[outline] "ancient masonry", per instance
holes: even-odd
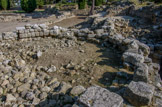
[[[23,27],[18,27],[16,28],[16,32],[6,32],[1,35],[0,38],[1,41],[12,40],[17,40],[33,38],[42,37],[63,38],[69,39],[72,40],[86,40],[100,44],[108,42],[112,44],[123,52],[122,58],[123,60],[123,65],[129,69],[129,68],[133,68],[134,72],[133,80],[128,86],[125,91],[123,96],[122,97],[115,93],[108,91],[108,90],[98,86],[92,86],[87,89],[81,88],[84,93],[79,97],[78,102],[83,105],[87,107],[121,107],[123,104],[123,97],[134,106],[147,106],[151,104],[154,99],[156,103],[156,106],[160,107],[162,103],[162,99],[161,97],[162,95],[158,95],[157,93],[161,93],[160,88],[161,90],[161,83],[160,85],[161,80],[159,76],[158,72],[160,68],[159,64],[155,63],[153,63],[151,58],[147,57],[150,53],[150,48],[146,45],[133,38],[129,38],[125,37],[121,34],[116,33],[112,32],[114,29],[114,23],[109,23],[106,20],[104,26],[101,27],[103,28],[95,29],[95,32],[92,31],[88,29],[89,28],[79,30],[77,29],[68,29],[56,26],[50,29],[44,24],[39,24],[32,25],[28,24]],[[73,90],[75,94],[75,90],[79,89],[76,86]],[[108,19],[111,22],[112,18]]]

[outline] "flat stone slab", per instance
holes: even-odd
[[[93,86],[89,87],[80,97],[79,100],[80,103],[88,107],[121,107],[123,105],[123,101],[122,97],[117,94],[114,93],[109,91],[109,90],[106,89],[98,86]]]
[[[155,87],[151,85],[144,82],[136,82],[132,81],[128,86],[128,87],[125,91],[124,96],[132,105],[140,107],[138,106],[146,106],[150,105],[153,95]]]

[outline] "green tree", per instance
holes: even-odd
[[[24,11],[29,13],[34,11],[36,8],[37,7],[36,0],[21,0],[21,7]]]
[[[7,8],[7,0],[0,0],[0,8],[4,10],[8,9]]]
[[[44,4],[44,0],[36,0],[37,5],[39,8],[43,6]]]
[[[100,6],[102,4],[103,0],[95,0],[95,6]]]
[[[78,5],[79,5],[79,9],[85,9],[86,5],[86,0],[79,0]]]

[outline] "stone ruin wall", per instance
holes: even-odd
[[[15,32],[5,32],[0,35],[0,41],[13,40],[22,40],[26,39],[50,37],[55,38],[64,38],[72,40],[82,40],[106,45],[107,42],[113,44],[114,49],[115,47],[117,48],[123,52],[122,56],[123,62],[123,66],[124,66],[128,69],[132,69],[134,72],[133,79],[128,86],[125,91],[123,97],[127,100],[133,105],[138,106],[144,106],[152,104],[152,100],[156,100],[156,102],[155,106],[161,106],[161,104],[159,98],[159,93],[161,89],[161,79],[159,74],[158,73],[160,70],[160,65],[156,63],[153,63],[151,58],[147,57],[150,53],[150,48],[145,44],[133,38],[129,38],[125,37],[122,34],[114,33],[109,32],[114,30],[114,25],[111,24],[103,27],[99,29],[95,29],[95,31],[91,31],[90,29],[80,29],[82,30],[74,29],[68,29],[56,26],[52,27],[54,28],[50,28],[44,24],[38,24],[32,25],[28,24],[23,27],[17,27]],[[105,91],[105,96],[107,96],[107,101],[102,103],[108,104],[119,106],[123,106],[123,99],[119,96],[104,89],[99,87],[91,86],[93,87],[88,88],[83,95],[79,98],[79,102],[87,106],[91,106],[90,102],[87,102],[87,100],[93,100],[93,97],[97,97],[97,98],[102,99],[103,98],[98,97],[97,94],[101,94],[103,95],[102,91]],[[110,101],[112,102],[109,102],[109,95],[116,96],[116,99],[111,99]],[[93,90],[96,94],[97,95],[93,95],[89,93]],[[104,32],[103,29],[106,30],[107,33]],[[113,103],[115,101],[118,103]],[[101,103],[95,103],[97,104],[95,105],[99,104]]]
[[[133,80],[128,86],[127,91],[125,91],[124,95],[126,99],[134,105],[140,106],[143,105],[148,105],[151,103],[152,99],[154,96],[155,88],[156,90],[160,88],[161,88],[160,82],[161,82],[160,76],[159,76],[158,72],[160,68],[159,64],[155,63],[153,63],[151,58],[147,57],[150,53],[150,49],[146,44],[142,43],[135,39],[125,37],[120,34],[112,34],[104,33],[100,36],[97,32],[100,32],[101,29],[97,29],[96,32],[90,31],[89,29],[84,29],[80,30],[76,29],[68,29],[56,26],[50,29],[49,27],[44,24],[39,24],[32,25],[28,24],[23,27],[18,27],[16,28],[16,32],[6,32],[1,34],[0,39],[1,41],[6,40],[17,40],[34,38],[41,37],[63,38],[64,38],[72,40],[78,40],[76,39],[82,40],[86,40],[97,43],[101,44],[106,42],[108,42],[112,44],[123,52],[122,58],[123,60],[123,64],[127,69],[132,68],[134,72]],[[145,95],[141,95],[143,92],[140,90],[147,91],[151,91]],[[113,30],[114,28],[108,26],[105,28],[105,25],[103,29],[105,29]],[[146,88],[147,90],[140,89],[138,86],[140,86]],[[136,96],[137,99],[132,98],[132,96]],[[132,88],[133,85],[136,88]],[[83,103],[86,104],[84,101],[83,99]],[[136,91],[135,93],[133,92]]]

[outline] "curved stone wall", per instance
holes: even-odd
[[[105,45],[106,43],[110,43],[113,44],[114,48],[116,47],[122,51],[123,53],[122,57],[123,61],[123,64],[125,67],[133,69],[134,73],[133,81],[129,84],[124,93],[123,97],[129,101],[132,104],[136,106],[143,106],[150,105],[155,92],[161,89],[161,80],[159,75],[158,72],[160,70],[160,66],[157,64],[152,62],[152,61],[148,56],[150,53],[150,48],[146,45],[133,38],[129,38],[125,37],[120,34],[111,33],[112,30],[114,30],[113,23],[109,23],[109,25],[103,26],[104,31],[101,29],[95,29],[95,32],[87,28],[78,30],[79,29],[68,29],[56,26],[52,28],[50,28],[44,24],[38,24],[32,25],[28,24],[23,27],[17,27],[15,32],[5,32],[0,36],[1,40],[18,40],[32,38],[42,37],[63,38],[74,40],[76,39],[83,40],[87,40],[92,42],[99,43]],[[91,104],[86,102],[86,100],[90,98],[88,97],[82,97],[84,96],[88,96],[90,95],[85,93],[88,93],[90,89],[91,90],[101,90],[103,89],[94,88],[90,88],[82,95],[79,102],[87,106],[90,106]],[[118,106],[122,104],[123,100],[120,100],[120,104]],[[99,104],[98,102],[96,105]]]

